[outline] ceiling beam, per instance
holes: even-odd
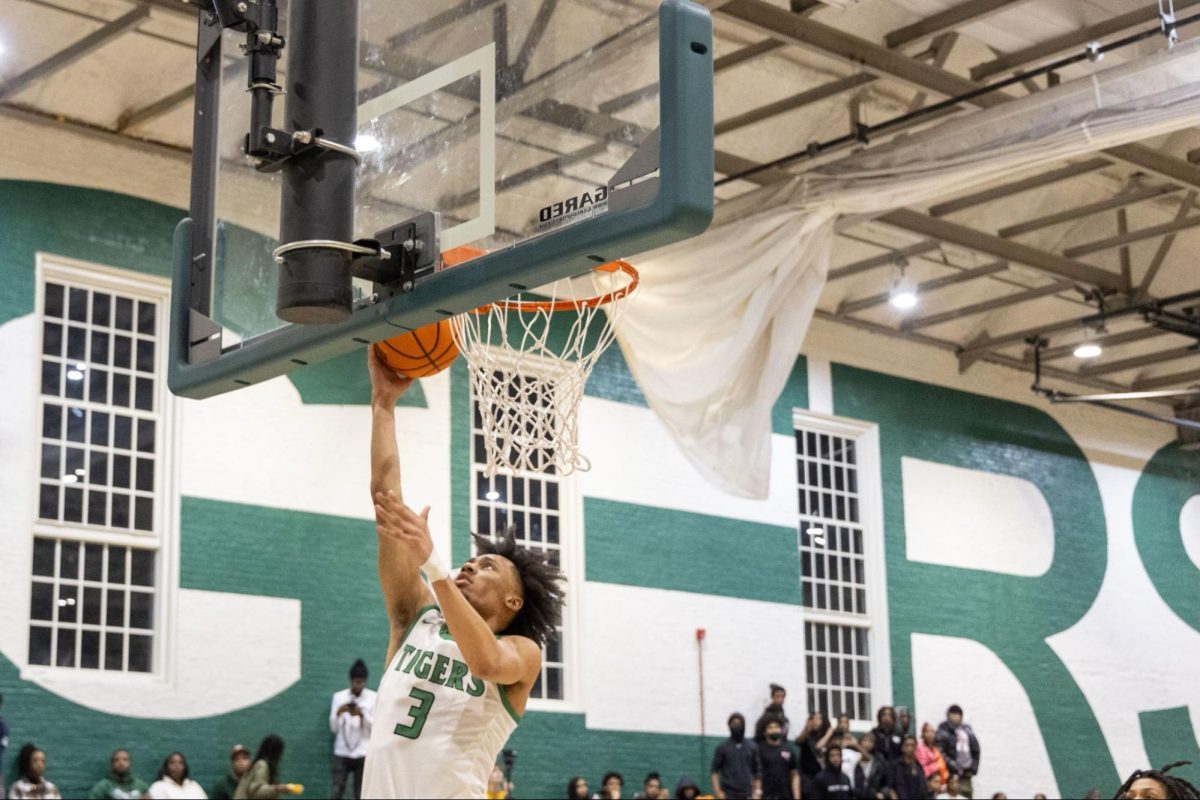
[[[1146,379],[1135,382],[1134,389],[1138,391],[1146,391],[1165,388],[1183,384],[1191,384],[1200,383],[1200,370],[1189,370],[1181,372]]]
[[[893,49],[899,48],[922,42],[942,34],[979,21],[989,16],[1006,10],[1027,0],[966,0],[946,10],[897,29],[885,35],[884,39],[887,46]]]
[[[922,297],[942,288],[975,280],[1008,270],[1007,262],[998,261],[987,265],[963,270],[953,274],[921,282],[916,287],[917,294]],[[883,292],[857,300],[841,302],[837,309],[837,314],[844,315],[860,312],[888,302],[891,293]]]
[[[973,194],[935,205],[929,208],[929,213],[933,216],[943,216],[1023,192],[1039,188],[1093,172],[1111,165],[1107,159],[1092,158],[1020,180],[992,187]]]
[[[1015,263],[1027,266],[1054,277],[1078,282],[1117,292],[1124,288],[1120,276],[1099,268],[1019,243],[1001,238],[955,223],[906,209],[898,209],[880,217],[878,221],[933,239],[957,245]]]
[[[906,321],[902,326],[905,330],[917,330],[985,313],[1074,289],[1075,284],[1071,282],[1060,282],[990,299],[966,306]]]
[[[1142,27],[1159,20],[1157,2],[1151,1],[1136,10],[1019,50],[978,65],[970,70],[971,80],[982,81],[999,73],[1020,69],[1084,47],[1092,42],[1123,33],[1131,28]],[[1200,0],[1175,0],[1174,6],[1177,13],[1186,8],[1200,4]]]
[[[1068,258],[1073,258],[1116,248],[1147,239],[1156,238],[1198,226],[1200,226],[1200,215],[1175,220],[1158,225],[1140,229],[1075,246],[1064,249],[1063,254]]]
[[[914,342],[957,354],[959,346],[952,342],[923,334],[912,332],[907,332],[859,318],[839,316],[819,309],[814,314],[815,318],[840,324],[892,338]],[[1082,376],[1075,373],[1052,367],[1043,367],[1042,376],[1108,391],[1125,391],[1128,387],[1108,381]],[[1022,372],[1033,373],[1033,366],[1025,364],[1019,359],[985,351],[974,358],[975,360],[1008,367]]]
[[[714,154],[716,172],[723,175],[736,175],[744,173],[760,165],[756,162],[718,149]],[[789,174],[779,169],[762,170],[746,175],[743,180],[762,186],[778,183],[791,177]]]
[[[195,85],[191,84],[158,100],[137,109],[131,109],[120,115],[116,128],[117,132],[121,132],[157,118],[170,112],[192,100],[195,92]]]
[[[875,80],[875,76],[865,73],[858,73],[831,81],[789,97],[764,105],[723,121],[718,122],[715,127],[715,135],[720,136],[768,119],[838,95],[862,86]]]
[[[1104,347],[1113,347],[1156,337],[1167,333],[1154,327],[1142,327],[1126,331],[1095,337],[1088,341]],[[1072,343],[1055,347],[1049,347],[1041,349],[1040,358],[1043,363],[1072,355],[1079,343]],[[1030,348],[1023,359],[1028,363],[1034,363],[1033,348]]]
[[[1200,189],[1200,166],[1194,165],[1184,160],[1175,158],[1165,153],[1140,144],[1126,144],[1105,149],[1101,152],[1123,163],[1181,186]]]
[[[997,234],[1004,238],[1009,238],[1103,212],[1122,208],[1144,201],[1173,194],[1182,189],[1175,186],[1156,186],[1121,193],[1110,198],[1052,214],[1000,229]]]
[[[897,263],[908,256],[913,256],[936,250],[940,247],[940,242],[934,239],[929,239],[901,248],[890,250],[882,254],[865,259],[830,270],[827,275],[827,282],[841,279],[876,268]]]
[[[1175,241],[1176,236],[1173,232],[1162,239],[1137,289],[1133,303],[1144,302],[1149,296],[1149,290],[1171,249]],[[1184,219],[1195,201],[1198,193],[1194,191],[1186,195],[1176,215],[1176,220]]]
[[[1135,369],[1190,357],[1200,356],[1200,352],[1195,345],[1187,345],[1179,347],[1090,367],[1081,368],[1080,374],[1091,377],[1109,374]]]
[[[36,81],[43,79],[86,56],[150,18],[150,8],[145,5],[139,5],[120,17],[107,23],[98,29],[21,73],[0,84],[0,100],[8,99]]]

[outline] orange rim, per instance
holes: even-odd
[[[636,269],[625,260],[617,260],[594,267],[597,272],[610,272],[623,271],[630,279],[629,283],[622,287],[606,294],[582,300],[538,301],[504,301],[485,305],[468,312],[476,314],[486,313],[496,307],[506,310],[530,313],[540,311],[552,312],[576,310],[582,308],[592,308],[619,300],[631,294],[639,285],[640,277]],[[444,268],[451,268],[486,254],[485,250],[475,247],[463,246],[443,252]]]

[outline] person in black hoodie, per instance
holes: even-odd
[[[877,713],[877,727],[871,731],[875,736],[875,757],[880,759],[886,764],[890,764],[900,758],[902,737],[896,728],[896,716],[893,706],[881,706]]]
[[[715,749],[711,767],[713,794],[720,799],[736,800],[750,797],[761,789],[761,766],[757,746],[745,737],[745,717],[740,713],[734,712],[728,719],[730,736]]]
[[[889,765],[886,775],[886,786],[894,792],[897,800],[925,800],[928,789],[923,769],[915,757],[917,741],[912,735],[903,738],[900,758]]]
[[[798,759],[792,745],[784,739],[781,720],[777,717],[767,719],[762,743],[758,745],[762,774],[762,797],[766,800],[797,800],[802,796],[798,766]]]
[[[819,772],[814,781],[817,788],[817,797],[823,800],[852,800],[855,796],[854,788],[850,779],[842,771],[842,749],[840,745],[828,745],[826,752],[826,766]]]

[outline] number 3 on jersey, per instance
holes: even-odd
[[[408,695],[417,702],[409,711],[411,721],[408,725],[398,724],[394,730],[395,734],[411,739],[416,739],[420,736],[436,696],[430,692],[417,688],[413,688]]]

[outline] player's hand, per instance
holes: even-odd
[[[422,564],[429,558],[433,548],[432,541],[428,526],[430,507],[426,506],[419,514],[401,501],[393,491],[375,493],[375,509],[378,534],[392,539],[410,548],[416,561]]]
[[[367,361],[372,387],[373,399],[390,406],[395,404],[398,399],[413,383],[414,379],[399,374],[380,359],[374,346],[367,347]]]

